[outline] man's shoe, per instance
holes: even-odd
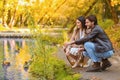
[[[88,72],[101,72],[102,70],[101,69],[100,62],[94,62],[94,64],[92,66],[88,67],[89,68],[85,71]]]
[[[111,66],[112,66],[112,65],[108,59],[102,59],[102,68],[100,69],[105,70]]]

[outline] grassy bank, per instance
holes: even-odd
[[[4,42],[0,41],[0,46],[1,44],[0,49],[0,80],[3,80],[4,78],[4,74],[2,65],[3,61],[4,52],[3,51],[3,43]]]
[[[35,33],[35,35],[38,35],[35,38],[36,41],[35,44],[34,48],[31,48],[32,54],[34,54],[32,61],[33,59],[33,61],[31,65],[29,70],[32,74],[33,75],[39,79],[42,80],[78,80],[80,78],[80,74],[73,74],[72,70],[66,65],[64,61],[63,61],[58,58],[57,58],[56,54],[58,46],[57,48],[57,44],[62,44],[64,40],[62,36],[57,37],[45,35],[39,34],[40,33],[38,30],[37,32],[39,32],[39,33]]]

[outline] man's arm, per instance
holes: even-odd
[[[98,27],[97,26],[95,27],[94,28],[91,33],[90,33],[86,36],[83,38],[76,41],[74,41],[75,44],[82,44],[92,39],[98,34],[100,33],[98,32],[100,32]],[[73,41],[72,43],[73,44]]]

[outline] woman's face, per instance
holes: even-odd
[[[78,20],[76,20],[76,25],[79,29],[80,28],[82,27],[82,23]]]

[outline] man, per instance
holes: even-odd
[[[73,44],[84,44],[85,51],[84,52],[84,56],[86,56],[90,58],[93,62],[93,65],[89,67],[88,66],[87,72],[98,72],[104,70],[109,67],[111,66],[111,64],[109,60],[107,59],[110,58],[114,53],[111,41],[110,40],[107,35],[101,27],[97,24],[97,20],[96,16],[92,15],[91,15],[87,17],[86,16],[86,20],[85,25],[90,28],[92,29],[91,33],[90,33],[85,37],[79,40],[66,43],[65,46],[67,46]],[[100,63],[100,62],[102,62],[102,67]]]

